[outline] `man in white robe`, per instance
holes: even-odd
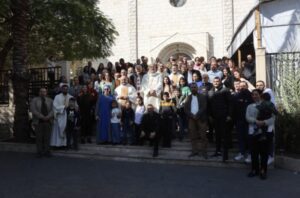
[[[145,75],[144,76],[142,82],[142,90],[144,101],[145,106],[149,105],[147,104],[152,104],[154,107],[157,112],[159,109],[161,97],[161,93],[163,89],[163,87],[162,80],[163,82],[162,76],[161,74],[156,72],[156,67],[155,65],[151,65],[147,68],[149,69],[147,74]]]
[[[69,99],[72,98],[72,95],[68,94],[68,85],[66,84],[61,84],[61,91],[63,92],[55,96],[53,103],[54,120],[52,132],[51,137],[50,145],[56,147],[66,146],[67,140],[65,131],[67,122],[67,117],[66,108],[68,107]]]
[[[121,83],[115,90],[114,94],[116,99],[117,99],[118,104],[122,107],[124,107],[127,100],[131,101],[132,105],[134,106],[137,95],[137,91],[136,90],[133,86],[128,83],[128,79],[126,76],[122,76],[120,79]]]

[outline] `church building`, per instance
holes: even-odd
[[[114,62],[122,57],[127,61],[134,62],[143,55],[148,57],[151,63],[156,57],[160,58],[162,62],[166,62],[170,56],[175,56],[184,55],[191,59],[197,56],[202,56],[208,58],[213,55],[217,57],[228,56],[227,50],[235,31],[246,16],[257,4],[257,0],[101,0],[99,4],[100,10],[111,19],[119,34],[112,49],[112,56],[106,59]]]

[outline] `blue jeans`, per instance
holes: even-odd
[[[120,139],[122,138],[120,138],[121,132],[120,127],[120,123],[111,123],[111,129],[112,139],[112,143],[120,143]]]
[[[245,121],[241,120],[237,120],[235,124],[237,133],[238,135],[239,150],[242,155],[245,155],[248,147],[248,123]]]

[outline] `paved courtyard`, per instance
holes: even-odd
[[[276,169],[270,170],[269,178],[265,181],[255,178],[250,179],[246,177],[247,169],[221,168],[216,168],[189,166],[137,163],[81,159],[65,158],[59,157],[36,159],[33,154],[0,152],[0,198],[58,198],[62,197],[67,198],[76,198],[105,197],[114,198],[133,197],[142,198],[147,197],[151,198],[170,197],[174,198],[183,197],[207,197],[211,198],[228,197],[247,197],[251,198],[268,197],[277,198],[287,197],[291,198],[300,196],[300,175],[292,172]]]

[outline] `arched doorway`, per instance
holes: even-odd
[[[170,57],[171,56],[175,56],[173,57],[177,58],[180,56],[184,56],[188,58],[189,59],[193,59],[196,53],[196,52],[195,48],[188,44],[184,43],[172,43],[163,48],[160,52],[158,56],[163,63],[166,63]]]

